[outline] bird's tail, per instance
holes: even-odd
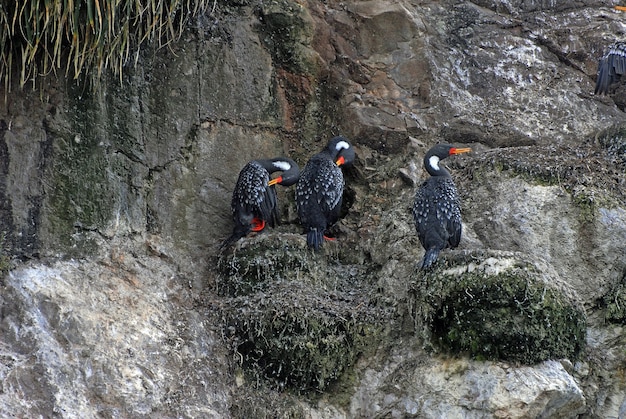
[[[240,234],[233,233],[233,234],[223,241],[219,248],[220,250],[228,247],[232,244],[244,236],[238,235]]]
[[[245,225],[237,224],[233,230],[232,234],[220,245],[220,250],[230,246],[231,245],[243,237],[245,237],[251,230],[251,225]]]
[[[436,261],[441,250],[435,247],[427,250],[423,258],[420,268],[424,270],[430,268],[435,261],[436,263]]]
[[[316,228],[311,228],[307,233],[307,245],[315,250],[318,250],[321,246],[323,242],[324,238],[323,235],[323,231],[320,231]]]

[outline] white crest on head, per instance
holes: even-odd
[[[434,155],[429,158],[429,165],[434,169],[438,171],[439,169],[439,162],[440,160],[438,156]]]
[[[337,151],[344,149],[349,149],[350,147],[349,143],[348,143],[345,141],[339,141],[336,145],[335,147]]]
[[[285,161],[274,161],[276,162],[272,162],[273,166],[277,168],[282,171],[286,171],[290,170],[291,166],[291,164]]]

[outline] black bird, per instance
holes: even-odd
[[[293,160],[285,157],[278,157],[271,159],[259,159],[248,162],[240,172],[231,200],[231,208],[235,225],[231,236],[222,243],[221,248],[228,246],[253,231],[262,231],[267,223],[272,227],[279,223],[276,192],[274,185],[291,186],[297,182],[299,175],[299,167]],[[281,176],[270,180],[270,174],[279,171],[283,172]]]
[[[595,90],[594,94],[607,94],[610,86],[614,83],[620,80],[621,76],[626,72],[626,43],[618,42],[611,45],[605,55],[599,60],[598,65],[597,77]]]
[[[429,149],[424,158],[424,166],[431,177],[426,180],[416,192],[413,208],[413,215],[419,239],[425,250],[425,254],[421,265],[421,269],[427,269],[436,261],[440,251],[447,247],[456,248],[460,241],[462,227],[460,209],[460,200],[454,183],[448,171],[440,165],[440,161],[452,155],[469,152],[471,148],[457,148],[447,144],[439,144]]]
[[[339,166],[352,164],[355,158],[355,152],[349,141],[341,136],[331,139],[324,150],[310,158],[303,170],[296,186],[296,204],[299,218],[307,233],[307,245],[316,250],[323,244],[324,232],[338,220],[341,208],[344,183],[343,173]]]

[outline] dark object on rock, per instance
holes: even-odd
[[[332,139],[323,151],[313,156],[307,163],[296,186],[296,204],[299,218],[307,233],[307,244],[314,249],[319,249],[324,239],[324,232],[338,220],[341,207],[344,184],[344,179],[340,166],[352,164],[355,158],[355,153],[353,147],[346,138],[339,136]]]
[[[460,241],[462,227],[460,209],[460,200],[454,183],[448,171],[440,165],[440,161],[452,155],[471,151],[471,148],[456,148],[451,145],[439,144],[429,150],[424,157],[424,166],[431,177],[422,184],[416,194],[413,209],[413,215],[419,239],[426,252],[421,265],[421,269],[427,269],[436,261],[440,251],[447,247],[456,248]]]
[[[299,175],[299,167],[293,160],[283,157],[250,161],[240,172],[233,194],[231,202],[231,208],[235,225],[232,235],[222,243],[221,248],[228,246],[253,231],[262,231],[265,227],[266,222],[272,227],[279,223],[276,193],[274,185],[291,186],[297,182]],[[279,171],[283,172],[281,176],[270,180],[270,174]]]
[[[626,43],[619,42],[613,44],[609,47],[608,52],[599,60],[598,65],[597,79],[596,81],[595,94],[607,94],[611,85],[620,80],[621,76],[626,72]]]

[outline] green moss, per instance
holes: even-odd
[[[466,256],[440,264],[436,269],[421,276],[415,284],[416,298],[427,305],[420,311],[432,335],[433,342],[445,351],[457,354],[466,354],[476,359],[503,360],[527,364],[532,364],[549,359],[567,358],[575,359],[584,347],[586,322],[584,313],[569,296],[541,278],[541,274],[532,264],[511,258],[499,262],[495,259],[479,255],[473,259]],[[417,294],[418,289],[424,293]]]
[[[70,252],[75,250],[81,253],[88,253],[94,250],[96,245],[86,232],[102,230],[112,216],[115,194],[110,183],[109,161],[98,130],[100,113],[96,104],[89,91],[81,91],[76,87],[70,91],[69,104],[72,116],[69,128],[51,133],[55,136],[50,178],[46,182],[50,187],[48,191],[48,213],[49,233],[61,248]]]
[[[343,293],[321,291],[312,285],[283,284],[268,286],[268,292],[235,298],[229,302],[230,312],[228,319],[229,328],[234,332],[237,350],[241,354],[244,367],[253,374],[260,374],[281,386],[286,386],[298,392],[313,390],[322,391],[339,378],[356,360],[358,356],[377,340],[383,327],[377,322],[366,300]]]
[[[221,274],[217,285],[219,294],[235,296],[248,294],[265,289],[268,283],[289,280],[296,280],[302,275],[309,275],[312,269],[316,271],[323,269],[325,265],[324,258],[306,251],[306,244],[298,235],[284,234],[279,239],[277,235],[271,235],[260,236],[255,239],[246,239],[238,244],[232,253],[224,253],[219,256],[217,262],[217,268]]]
[[[297,74],[317,74],[317,66],[313,51],[308,46],[313,35],[313,21],[306,8],[299,4],[288,0],[279,0],[265,3],[258,9],[260,23],[258,27],[262,41],[271,54],[276,63],[290,72]]]
[[[613,127],[602,132],[596,137],[600,145],[607,150],[609,154],[615,157],[619,163],[626,164],[626,126],[616,126],[618,127]]]
[[[605,308],[605,320],[610,323],[614,323],[626,325],[626,273],[625,271],[622,280],[615,285],[600,299],[599,304],[601,307]]]
[[[230,412],[233,418],[279,419],[299,419],[307,416],[303,406],[295,395],[284,392],[278,392],[261,384],[260,383],[259,388],[252,389],[247,387],[240,387],[234,390],[231,403]]]
[[[500,176],[505,175],[512,177],[518,177],[530,184],[541,186],[560,186],[572,196],[572,202],[578,210],[578,218],[581,223],[591,223],[596,219],[598,207],[613,208],[621,205],[618,198],[604,189],[600,190],[596,187],[585,185],[584,177],[578,175],[574,169],[569,170],[557,164],[553,166],[542,167],[530,162],[506,162],[499,160],[494,160],[472,169],[471,176],[474,181],[480,181],[487,178],[489,172],[494,171]]]
[[[6,276],[11,268],[11,260],[6,251],[5,246],[5,238],[3,233],[0,237],[0,284],[2,283],[2,279]]]
[[[597,212],[597,204],[594,199],[592,195],[581,193],[573,194],[572,197],[574,205],[579,209],[579,220],[584,223],[587,222],[592,222],[596,218]]]
[[[226,296],[224,314],[227,331],[233,337],[233,349],[240,354],[245,369],[255,382],[260,377],[266,378],[279,387],[287,387],[298,392],[323,391],[351,368],[360,354],[374,347],[383,333],[384,313],[373,304],[373,298],[360,290],[366,273],[357,266],[346,266],[326,261],[327,252],[310,252],[302,235],[270,233],[242,240],[230,254],[221,256],[218,265],[220,276],[219,291]]]

